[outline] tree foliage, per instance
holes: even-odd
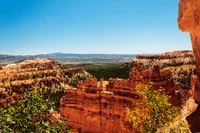
[[[166,131],[162,131],[162,130],[159,132],[157,133],[191,133],[191,131],[190,131],[188,123],[183,120],[178,120],[177,122],[176,120],[176,124],[175,122],[171,128],[170,126],[167,130],[166,128]]]
[[[70,79],[68,83],[69,85],[76,88],[78,84],[78,81],[84,80],[88,77],[94,77],[88,73],[76,73],[78,74],[74,74]]]
[[[44,96],[40,94],[33,91],[28,91],[30,92],[26,93],[26,98],[22,100],[16,101],[16,105],[10,106],[6,108],[0,108],[0,132],[5,133],[9,132],[22,133],[34,133],[32,132],[39,133],[48,133],[53,132],[51,133],[64,132],[68,132],[67,126],[67,122],[63,119],[62,121],[60,117],[59,122],[53,122],[49,117],[48,119],[47,115],[52,107],[53,108],[54,103],[51,101],[46,101],[48,100],[44,98]]]
[[[132,123],[134,128],[137,128],[140,132],[145,133],[155,133],[158,129],[168,125],[176,118],[180,111],[180,107],[175,107],[173,106],[168,102],[169,96],[165,94],[163,89],[155,90],[152,83],[151,83],[147,85],[138,84],[136,88],[136,92],[139,96],[139,98],[138,102],[133,104],[134,108],[134,110],[129,109],[131,108],[126,108],[126,117],[128,121]]]
[[[98,64],[100,65],[94,64],[93,66],[85,67],[87,68],[86,71],[93,75],[93,76],[99,80],[102,78],[105,80],[109,80],[111,78],[122,78],[127,79],[129,75],[129,73],[134,65],[134,62],[129,62],[131,63],[123,64],[115,64],[111,63],[103,64]]]

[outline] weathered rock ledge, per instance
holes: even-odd
[[[155,66],[150,70],[146,70],[137,64],[129,74],[129,79],[110,79],[105,89],[102,86],[102,80],[98,84],[97,79],[93,78],[87,78],[84,82],[80,81],[77,89],[66,89],[66,95],[61,98],[60,103],[60,110],[61,116],[63,116],[68,120],[70,129],[76,132],[80,132],[87,133],[85,132],[96,133],[101,133],[122,132],[131,133],[136,132],[129,123],[125,121],[125,111],[124,113],[126,107],[133,109],[132,103],[139,102],[138,96],[135,92],[135,88],[138,83],[146,84],[150,82],[154,82],[155,89],[159,89],[161,86],[165,88],[166,93],[171,96],[170,102],[175,105],[180,105],[182,102],[182,95],[176,92],[177,86],[172,79],[169,71],[160,70],[159,66]],[[140,113],[143,113],[142,109]]]

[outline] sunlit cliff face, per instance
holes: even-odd
[[[193,34],[198,35],[200,36],[200,1],[198,0],[180,0],[179,7],[179,12],[178,21],[179,29],[185,32],[189,32]]]
[[[193,51],[196,62],[197,79],[196,82],[194,82],[192,86],[193,90],[193,95],[197,102],[200,104],[200,0],[180,0],[179,7],[179,12],[178,21],[179,29],[185,32],[190,32],[190,36],[191,38]]]

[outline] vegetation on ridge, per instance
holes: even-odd
[[[53,132],[51,133],[64,132],[69,132],[68,130],[67,123],[64,119],[60,118],[57,118],[59,122],[55,122],[50,119],[52,118],[48,118],[47,115],[52,108],[55,108],[53,102],[48,100],[44,98],[44,96],[31,90],[28,90],[30,91],[26,93],[26,98],[22,100],[16,101],[15,105],[11,106],[9,106],[6,108],[0,108],[0,132],[5,133],[5,132],[28,133],[34,132],[43,133],[48,133]]]
[[[138,84],[136,88],[136,92],[139,96],[139,102],[137,102],[133,104],[134,108],[134,110],[129,109],[131,108],[126,108],[125,113],[126,111],[126,117],[128,121],[132,123],[133,127],[137,129],[142,133],[155,133],[158,129],[169,125],[178,115],[180,111],[180,107],[175,107],[173,106],[168,102],[169,96],[165,94],[162,88],[158,90],[154,90],[153,84],[146,85],[140,84]]]
[[[95,64],[88,66],[86,66],[86,71],[93,75],[99,80],[102,78],[104,78],[104,80],[109,80],[111,78],[120,78],[127,79],[129,77],[129,73],[131,70],[134,64],[135,63],[126,64],[128,65],[118,64],[114,64],[108,63],[106,64]]]

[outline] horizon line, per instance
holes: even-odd
[[[147,52],[141,53],[134,53],[136,54],[130,53],[132,54],[128,53],[127,54],[121,53],[74,53],[76,52],[72,53],[58,52],[46,53],[44,53],[40,54],[42,53],[38,54],[0,54],[0,55],[11,56],[33,56],[42,55],[57,54],[68,54],[79,55],[77,54],[84,55],[140,55],[155,54],[159,54],[169,52],[184,51],[193,51],[190,49],[186,50],[177,50],[162,52],[148,53]]]

